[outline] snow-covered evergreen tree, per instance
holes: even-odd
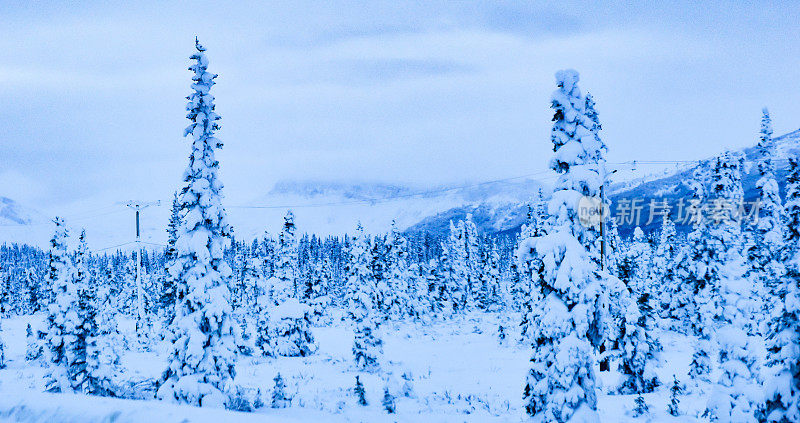
[[[390,300],[387,309],[390,318],[397,319],[414,314],[410,309],[412,295],[416,295],[414,287],[410,284],[411,277],[408,266],[408,250],[407,241],[400,232],[393,220],[386,242],[386,259],[388,267],[387,272],[387,284],[389,288],[388,296]]]
[[[652,266],[652,250],[641,228],[636,227],[631,241],[626,250],[622,255],[618,271],[619,278],[624,282],[635,295],[639,295],[650,290],[650,270]]]
[[[279,372],[273,380],[274,384],[271,397],[271,408],[287,408],[291,403],[291,399],[287,395],[285,391],[286,387],[284,380]]]
[[[396,404],[394,396],[389,391],[388,387],[384,387],[384,392],[382,400],[382,405],[385,411],[389,414],[396,414]]]
[[[747,329],[752,327],[753,315],[757,308],[751,294],[751,282],[744,278],[745,264],[740,252],[742,247],[740,223],[736,214],[744,197],[741,182],[742,159],[726,152],[717,159],[714,169],[712,191],[715,203],[723,202],[730,205],[722,211],[715,210],[708,236],[711,243],[718,250],[711,256],[715,261],[710,265],[717,274],[713,276],[710,292],[719,298],[714,300],[715,308],[709,307],[700,311],[714,318],[718,343],[721,374],[710,395],[706,411],[712,420],[735,421],[756,421],[758,397],[757,385],[759,377],[755,366],[757,359],[755,345]],[[710,331],[715,329],[707,326],[703,331]]]
[[[76,356],[72,365],[71,378],[76,381],[76,386],[79,390],[88,394],[104,396],[115,396],[112,380],[115,370],[113,361],[115,357],[109,354],[109,348],[105,343],[109,340],[101,336],[99,324],[100,320],[99,312],[101,305],[98,300],[98,286],[97,281],[91,280],[87,261],[89,257],[84,231],[80,235],[78,248],[75,254],[75,284],[78,298],[77,307],[78,318],[80,322],[74,334],[76,341]]]
[[[767,364],[770,376],[766,382],[766,421],[778,423],[793,423],[800,422],[800,158],[796,157],[789,158],[789,173],[787,177],[785,209],[786,229],[785,242],[779,256],[787,265],[785,274],[776,286],[774,300],[775,304],[768,331],[767,342],[768,351]]]
[[[357,397],[357,401],[358,405],[364,406],[368,405],[366,398],[366,394],[365,389],[363,384],[360,380],[360,376],[356,375],[356,384],[354,388],[354,392]]]
[[[353,321],[355,333],[353,351],[356,364],[360,369],[368,371],[376,371],[379,366],[379,359],[382,354],[382,341],[379,336],[378,331],[379,318],[376,314],[376,288],[370,264],[372,259],[369,239],[359,223],[350,245],[347,281],[347,311],[349,318]]]
[[[80,341],[76,335],[78,328],[81,323],[78,314],[78,294],[75,282],[75,268],[67,252],[68,232],[63,220],[59,218],[54,218],[55,232],[50,242],[50,265],[48,283],[52,291],[50,296],[53,300],[48,307],[47,324],[45,344],[46,361],[48,366],[46,385],[46,390],[50,392],[71,392],[78,387],[74,377],[79,369]]]
[[[207,72],[208,60],[203,46],[196,42],[196,51],[190,58],[195,61],[190,68],[193,73],[192,93],[188,96],[187,117],[191,122],[183,134],[192,136],[192,148],[179,200],[185,213],[176,242],[177,307],[172,327],[172,349],[168,359],[168,365],[159,383],[157,398],[201,406],[222,407],[228,402],[228,393],[235,374],[236,349],[229,297],[228,281],[232,272],[223,255],[225,248],[229,241],[230,230],[221,201],[222,184],[217,175],[219,164],[214,153],[222,147],[222,142],[213,135],[219,128],[219,116],[215,111],[214,98],[209,92],[217,75]]]
[[[672,416],[676,417],[680,415],[680,411],[679,407],[680,401],[680,396],[683,395],[683,389],[676,376],[673,374],[673,383],[670,388],[670,402],[668,405],[668,413]]]
[[[272,297],[276,305],[281,303],[290,298],[297,298],[298,291],[297,276],[298,249],[294,216],[291,211],[288,211],[284,218],[284,223],[278,239],[275,273],[272,284]]]
[[[276,341],[273,336],[270,313],[274,306],[268,281],[262,278],[258,286],[258,294],[256,298],[254,310],[256,322],[255,325],[254,344],[261,354],[268,357],[275,355],[275,347]]]
[[[531,343],[531,329],[535,322],[540,311],[539,303],[541,299],[540,290],[536,285],[539,275],[533,273],[531,268],[532,258],[516,256],[513,259],[519,279],[521,302],[520,343]],[[544,197],[540,191],[536,201],[533,206],[529,215],[528,223],[521,233],[520,240],[517,244],[517,250],[522,241],[539,237],[546,235],[548,219]],[[529,251],[531,255],[537,251]]]
[[[598,422],[593,362],[592,334],[601,332],[595,307],[602,290],[600,276],[590,255],[591,247],[597,239],[595,233],[582,225],[578,217],[578,200],[583,196],[597,196],[602,181],[597,169],[591,169],[591,164],[597,164],[604,147],[593,130],[594,125],[586,113],[586,102],[577,85],[578,75],[573,69],[556,73],[558,88],[552,96],[552,107],[555,111],[554,124],[551,137],[555,153],[550,165],[559,175],[548,210],[553,218],[547,235],[522,241],[517,253],[519,261],[529,261],[536,276],[536,288],[541,297],[539,318],[532,334],[534,349],[530,370],[524,392],[525,410],[538,422]]]
[[[164,261],[165,265],[160,293],[159,304],[160,311],[163,317],[162,319],[167,326],[171,323],[175,316],[176,298],[176,277],[178,276],[172,273],[178,269],[175,265],[178,255],[176,247],[178,232],[181,222],[181,205],[176,192],[172,203],[170,217],[167,229],[167,244],[164,255]]]
[[[309,356],[319,348],[310,329],[312,312],[308,306],[302,303],[296,298],[289,298],[270,310],[270,324],[271,342],[274,347],[273,351],[276,355],[288,357]]]
[[[784,271],[784,266],[780,258],[780,250],[784,241],[784,227],[785,223],[774,161],[775,144],[772,138],[772,126],[768,110],[764,107],[761,123],[760,137],[757,149],[759,155],[758,162],[759,178],[755,184],[759,192],[757,219],[753,222],[753,230],[747,250],[748,267],[748,277],[758,279],[758,287],[763,287],[770,291],[774,290]],[[772,302],[767,298],[767,293],[763,292],[765,310],[763,314],[770,315]]]
[[[0,324],[0,369],[2,369],[6,367],[5,358],[5,345],[3,341],[3,337],[2,324]]]
[[[650,276],[650,280],[655,282],[661,284],[661,289],[655,290],[652,294],[658,307],[659,314],[666,312],[669,309],[670,293],[677,291],[673,287],[679,283],[673,279],[674,274],[671,270],[674,258],[677,254],[679,249],[677,238],[677,233],[675,225],[668,215],[664,215],[660,232],[658,244],[653,258],[653,262]]]
[[[620,343],[621,357],[619,370],[623,377],[619,392],[625,394],[639,394],[652,392],[660,383],[655,371],[658,366],[659,353],[661,349],[661,345],[653,334],[655,328],[653,316],[653,310],[650,304],[650,295],[647,291],[639,294],[636,302],[628,304],[624,318],[624,334]]]

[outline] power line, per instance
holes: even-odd
[[[135,243],[135,241],[130,241],[124,243],[99,249],[92,250],[92,252],[98,252],[105,251],[111,249],[117,248],[130,244]]]

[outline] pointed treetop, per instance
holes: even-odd
[[[200,44],[197,35],[195,38],[196,49],[200,52],[203,52],[207,50]]]
[[[762,114],[760,134],[761,142],[762,146],[768,144],[772,142],[772,136],[773,132],[772,127],[771,120],[768,109],[765,106],[762,110]]]
[[[571,92],[576,85],[579,81],[579,73],[572,69],[558,70],[555,75],[557,81],[557,85],[562,88],[567,92]]]

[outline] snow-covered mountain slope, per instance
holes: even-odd
[[[31,208],[25,207],[16,202],[12,199],[6,197],[0,196],[0,225],[28,225],[43,218],[43,215],[39,212]]]
[[[516,205],[526,203],[542,184],[534,180],[521,179],[477,184],[423,188],[377,183],[355,183],[304,181],[285,181],[277,183],[268,193],[240,205],[226,200],[229,221],[233,225],[235,238],[250,239],[262,236],[266,231],[276,235],[288,209],[293,211],[299,231],[321,235],[350,233],[360,221],[367,232],[375,233],[388,231],[394,219],[402,230],[430,217],[467,207],[481,210],[475,216],[485,216],[486,231],[494,232],[503,228],[503,222],[516,218],[505,214]],[[133,249],[134,229],[133,211],[124,204],[86,204],[83,209],[58,211],[74,234],[85,227],[90,248],[98,250],[123,244],[120,249]],[[52,232],[51,218],[41,213],[23,213],[25,209],[8,200],[16,211],[10,216],[35,216],[2,221],[0,228],[0,242],[26,243],[46,247]],[[142,239],[146,248],[156,248],[167,240],[165,231],[169,214],[169,204],[163,200],[159,206],[152,206],[142,210],[140,219]]]
[[[638,169],[630,164],[618,167],[618,171],[612,179],[619,182],[608,185],[608,196],[612,203],[611,216],[618,219],[629,214],[620,209],[636,204],[641,207],[638,223],[646,233],[651,233],[659,230],[661,221],[659,217],[650,218],[651,201],[661,202],[667,200],[673,220],[677,217],[680,199],[688,200],[690,192],[684,183],[689,180],[698,164],[694,162],[676,165],[648,167],[639,163]],[[526,216],[527,204],[503,204],[492,208],[481,204],[466,204],[429,217],[412,226],[410,231],[433,231],[439,233],[446,233],[450,220],[463,219],[467,213],[471,213],[480,230],[486,233],[496,232],[513,234],[518,231]],[[775,138],[777,152],[776,157],[777,176],[782,194],[786,177],[787,157],[800,152],[800,129]],[[752,146],[739,151],[745,155],[745,168],[747,172],[743,179],[746,201],[751,202],[759,197],[755,185],[758,178],[756,163],[758,159],[756,147]],[[638,224],[628,222],[627,217],[619,227],[620,234],[627,237]],[[677,223],[677,227],[680,232],[686,232],[691,228],[686,224]]]
[[[438,234],[446,234],[451,220],[460,220],[470,213],[482,233],[515,233],[526,217],[527,204],[535,198],[540,187],[547,191],[554,175],[544,174],[541,179],[515,179],[465,185],[424,188],[382,183],[352,183],[321,181],[284,181],[277,184],[267,193],[243,204],[225,203],[235,236],[240,239],[249,239],[278,231],[287,210],[292,209],[299,231],[324,235],[350,233],[359,221],[369,233],[386,232],[394,219],[400,228],[411,232],[428,231]],[[650,200],[667,200],[673,207],[680,198],[688,198],[688,191],[684,184],[691,176],[696,164],[690,163],[656,168],[620,166],[608,191],[613,204],[612,216],[619,212],[617,207],[626,200],[637,199],[643,207],[640,224],[647,233],[658,229],[659,219],[647,224]],[[67,210],[64,216],[74,232],[86,227],[90,247],[96,250],[132,242],[134,233],[133,212],[122,203],[85,206],[86,210]],[[22,242],[46,247],[52,231],[51,217],[4,197],[0,197],[0,242]],[[142,237],[146,247],[157,248],[166,241],[165,229],[169,213],[169,204],[163,202],[160,206],[147,208],[141,213]],[[776,138],[780,186],[785,178],[786,157],[800,151],[800,129]],[[755,147],[743,149],[749,170],[744,179],[746,198],[751,200],[757,197],[756,183]],[[619,230],[623,236],[629,234],[636,225],[622,225]],[[689,228],[680,224],[678,230],[685,231]],[[133,248],[132,243],[120,248]]]
[[[491,222],[501,222],[507,218],[503,213],[518,204],[527,202],[543,183],[530,179],[522,179],[514,181],[493,182],[474,185],[437,187],[430,189],[420,189],[397,185],[382,184],[311,182],[288,181],[279,183],[267,194],[252,202],[247,206],[260,208],[230,208],[229,216],[236,229],[237,236],[248,238],[261,234],[264,230],[276,231],[286,210],[291,209],[295,215],[295,221],[301,231],[320,234],[339,234],[351,231],[360,222],[368,232],[382,232],[388,230],[395,219],[399,228],[409,228],[430,217],[466,206],[486,210],[486,215],[491,216]],[[493,232],[503,227],[495,225]]]

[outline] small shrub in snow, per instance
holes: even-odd
[[[252,412],[254,409],[251,400],[248,396],[248,392],[240,386],[236,386],[231,394],[228,405],[229,409],[242,412]]]
[[[272,391],[271,404],[271,408],[287,408],[291,403],[291,399],[287,395],[285,391],[286,386],[284,380],[279,372],[274,379],[274,386]]]
[[[0,369],[2,369],[6,367],[5,360],[5,347],[1,336],[0,338]],[[0,327],[0,335],[2,335],[2,327]]]
[[[384,387],[384,393],[382,401],[382,405],[385,411],[389,414],[394,414],[396,411],[396,407],[395,398],[390,392],[388,387]]]
[[[680,414],[679,406],[680,400],[680,396],[683,395],[683,389],[681,385],[677,379],[675,375],[673,375],[674,382],[670,388],[670,402],[668,405],[668,411],[670,415],[675,416],[679,416]]]
[[[362,406],[369,405],[366,399],[366,395],[365,391],[364,386],[360,380],[359,376],[356,376],[356,384],[354,390],[354,392],[357,397],[357,403]]]
[[[649,407],[646,402],[643,396],[640,393],[635,399],[635,406],[633,410],[633,416],[638,417],[649,413]]]
[[[28,323],[26,327],[26,342],[27,344],[25,357],[26,361],[33,361],[38,359],[42,356],[43,350],[43,343],[42,343],[44,334],[40,331],[38,329],[35,337],[31,323]]]
[[[497,335],[501,345],[506,338],[506,332],[505,328],[502,324],[498,326],[498,330]]]
[[[408,372],[404,372],[401,377],[403,379],[403,383],[401,388],[402,396],[409,398],[416,398],[414,391],[413,384],[413,376]]]

